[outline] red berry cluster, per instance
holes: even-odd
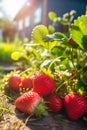
[[[23,88],[27,89],[27,88],[31,89],[33,87],[32,83],[32,79],[31,78],[26,76],[26,77],[21,78],[21,76],[17,74],[14,74],[10,76],[8,80],[10,81],[8,81],[10,86],[10,87],[14,89],[15,90],[20,90],[18,89]]]
[[[17,98],[14,103],[14,104],[16,107],[17,108],[23,112],[30,114],[30,113],[34,112],[36,108],[42,99],[43,97],[43,100],[47,103],[45,103],[48,108],[48,110],[50,110],[54,112],[58,112],[64,107],[67,114],[70,119],[75,120],[79,119],[80,117],[86,113],[87,113],[87,98],[81,95],[77,94],[67,94],[63,99],[59,96],[58,95],[55,90],[56,90],[56,83],[53,78],[48,75],[43,73],[40,73],[35,75],[31,77],[29,77],[21,78],[20,75],[16,74],[10,76],[8,80],[10,87],[11,87],[16,90],[19,90],[21,88],[30,89],[30,91],[25,93]]]

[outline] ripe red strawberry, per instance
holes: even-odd
[[[21,78],[20,75],[16,74],[14,74],[10,76],[8,80],[9,84],[13,89],[18,90],[21,82]]]
[[[87,98],[81,95],[75,94],[69,94],[65,96],[64,100],[64,104],[66,111],[67,114],[70,119],[75,120],[79,119],[81,116],[87,112]]]
[[[49,75],[42,73],[40,74],[38,74],[33,77],[33,91],[38,93],[40,96],[46,96],[50,94],[55,88],[55,82]]]
[[[22,86],[20,87],[24,88],[28,88],[31,89],[33,86],[32,79],[29,77],[25,77],[22,81]]]
[[[28,92],[24,94],[16,99],[14,104],[16,107],[17,108],[21,111],[25,113],[29,114],[33,112],[34,112],[34,111],[41,100],[41,98],[38,93],[32,92]]]
[[[57,95],[55,94],[53,94],[49,96],[46,101],[47,101],[48,108],[50,108],[50,110],[54,111],[52,112],[57,112],[61,110],[63,105],[62,99]]]

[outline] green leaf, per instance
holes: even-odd
[[[50,50],[56,45],[56,42],[55,41],[51,42],[50,41],[50,40],[45,37],[48,35],[48,31],[47,27],[43,25],[38,25],[40,26],[37,26],[33,29],[32,34],[31,36],[34,43],[41,45],[47,49]]]
[[[50,50],[56,46],[57,42],[55,41],[51,42],[49,42],[49,50]]]
[[[51,34],[55,32],[55,29],[53,25],[49,25],[48,28],[48,29],[50,33]]]
[[[44,37],[48,34],[48,30],[46,26],[42,25],[38,25],[40,26],[36,26],[33,30],[31,36],[32,39],[34,43],[41,44],[39,45],[44,45],[45,41],[44,43],[43,37]]]
[[[52,11],[48,13],[48,17],[51,18],[49,19],[53,21],[57,16],[58,15],[54,12]]]
[[[85,75],[81,75],[81,78],[80,78],[83,83],[83,84],[87,86],[87,76]]]
[[[87,97],[87,85],[85,85],[83,79],[80,78],[77,83],[75,87],[77,92],[78,93],[82,95],[86,95]]]
[[[81,49],[83,49],[87,50],[87,15],[83,15],[83,16],[77,18],[79,19],[75,20],[71,27],[70,32],[74,41],[79,45]]]
[[[76,89],[80,89],[80,88],[84,87],[84,86],[83,82],[79,79],[76,85]]]
[[[67,41],[68,37],[67,39],[66,35],[60,32],[55,32],[55,33],[48,35],[47,34],[44,38],[45,41]]]
[[[25,53],[19,52],[13,52],[11,56],[12,59],[16,61],[23,57],[24,58],[25,58],[27,57],[23,54]]]
[[[60,32],[55,33],[53,35],[55,40],[63,41],[67,40],[67,39],[66,35]]]
[[[63,52],[62,55],[64,54],[65,48],[61,46],[55,46],[51,51],[52,54],[57,56],[61,56],[61,52]]]

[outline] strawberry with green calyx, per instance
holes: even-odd
[[[77,120],[78,119],[87,112],[87,98],[81,95],[77,94],[67,94],[64,98],[64,104],[66,111],[66,112],[68,116],[71,120]]]
[[[32,81],[33,79],[33,91],[36,92],[41,96],[46,96],[52,93],[55,89],[55,82],[52,77],[51,77],[48,75],[44,73],[39,73],[41,74],[37,74],[33,77]]]
[[[55,94],[52,94],[46,98],[48,108],[52,111],[54,112],[58,112],[62,109],[63,105],[63,101],[62,100],[59,96]]]
[[[19,90],[20,85],[21,83],[21,79],[20,75],[16,74],[13,74],[9,77],[8,82],[12,89],[13,88],[15,90]]]
[[[42,99],[40,103],[39,103],[37,108],[35,109],[35,113],[34,111],[36,117],[47,116],[48,114],[48,109],[46,105],[46,102]]]
[[[15,100],[14,104],[16,107],[17,108],[21,111],[27,114],[33,114],[40,117],[40,116],[44,115],[48,114],[47,113],[44,101],[42,99],[38,93],[30,91],[31,92],[28,92],[19,97]]]

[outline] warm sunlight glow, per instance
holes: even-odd
[[[13,18],[23,5],[26,1],[27,0],[3,0],[3,4],[5,9],[7,12],[7,14]]]
[[[31,5],[30,2],[27,2],[27,6],[30,6]]]

